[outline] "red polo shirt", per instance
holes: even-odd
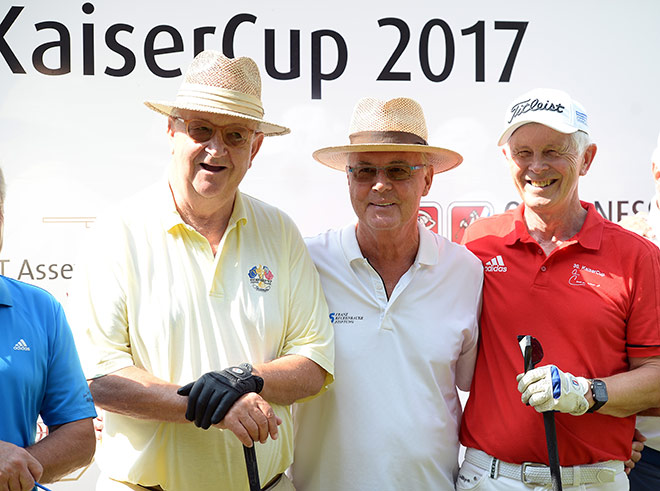
[[[600,378],[629,370],[628,357],[660,356],[660,252],[654,244],[602,218],[591,204],[581,203],[588,213],[580,232],[547,256],[528,232],[523,219],[523,206],[499,215],[478,220],[467,229],[462,242],[483,261],[485,271],[480,346],[470,394],[462,421],[460,439],[465,446],[479,449],[504,461],[518,463],[527,461],[548,463],[542,414],[522,403],[515,376],[523,371],[523,360],[516,335],[532,335],[541,342],[545,354],[539,366],[553,364],[574,375],[590,378]],[[561,465],[568,466],[611,460],[628,460],[636,417],[620,418],[595,413],[578,416],[556,413],[558,444]]]

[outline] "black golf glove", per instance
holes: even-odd
[[[179,388],[176,393],[183,396],[188,396],[188,403],[185,418],[194,422],[196,426],[207,429],[212,425],[220,422],[238,398],[247,393],[252,392],[258,393],[262,390],[264,382],[262,378],[253,374],[251,365],[244,363],[238,366],[229,367],[220,371],[209,372],[203,375],[197,380]]]

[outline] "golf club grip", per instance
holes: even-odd
[[[253,443],[252,447],[243,446],[248,477],[249,483],[249,487],[250,491],[260,491],[261,489],[259,476],[258,471],[255,447]]]
[[[562,486],[560,468],[560,463],[558,453],[556,429],[554,412],[543,412],[543,418],[545,430],[550,470],[551,474],[552,487],[553,491],[562,491]]]

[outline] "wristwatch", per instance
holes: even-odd
[[[229,367],[228,370],[231,374],[239,379],[244,380],[249,379],[252,375],[252,365],[248,363],[241,363],[240,365],[236,366]]]
[[[592,407],[588,409],[587,413],[592,413],[596,411],[602,407],[608,400],[608,396],[606,384],[602,380],[596,379],[592,379],[590,384],[592,396],[594,403]]]

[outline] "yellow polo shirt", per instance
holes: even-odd
[[[162,182],[128,201],[115,219],[99,220],[93,243],[87,247],[88,257],[80,265],[80,289],[72,299],[73,325],[87,378],[94,378],[134,365],[172,383],[184,385],[207,372],[248,361],[255,365],[289,354],[305,355],[328,371],[327,383],[331,382],[334,359],[333,333],[318,276],[301,236],[290,218],[274,207],[238,192],[230,222],[214,257],[206,239],[180,219],[168,186]],[[115,479],[149,486],[160,485],[167,491],[226,489],[236,490],[249,489],[242,446],[233,433],[213,428],[204,431],[192,425],[139,420],[106,412],[103,440],[96,455],[102,471]],[[286,469],[292,461],[293,441],[290,407],[271,404],[282,421],[278,440],[256,445],[260,476],[263,484]]]

